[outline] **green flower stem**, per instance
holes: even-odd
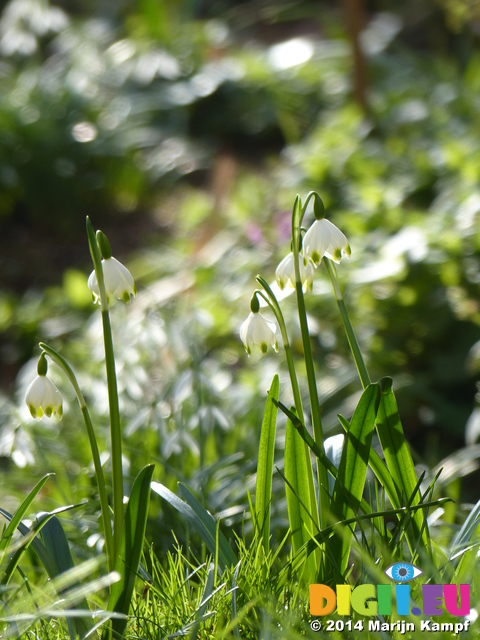
[[[90,444],[99,496],[104,532],[108,571],[114,571],[113,539],[109,508],[105,482],[98,447],[89,412],[85,400],[73,371],[67,361],[56,351],[42,341],[39,345],[43,352],[49,355],[52,360],[63,370],[73,387],[82,413]]]
[[[266,290],[267,296],[261,291],[256,292],[265,300],[272,311],[278,323],[281,334],[287,362],[296,412],[299,419],[302,424],[304,423],[304,414],[302,401],[295,368],[284,317],[277,299],[270,286],[262,276],[257,275],[256,279],[259,284]],[[309,472],[308,476],[310,499],[310,508],[311,516],[318,530],[320,530],[320,523],[314,483],[310,453],[307,443],[305,443],[305,456]],[[320,554],[317,554],[318,558],[317,564],[320,565]]]
[[[285,352],[295,406],[298,416],[303,424],[304,422],[304,414],[302,401],[291,350],[285,323],[284,317],[278,302],[271,288],[262,276],[258,275],[256,279],[267,292],[268,297],[264,295],[262,291],[256,291],[266,302],[272,311],[278,323]]]
[[[112,334],[109,313],[108,300],[106,292],[100,253],[94,230],[87,216],[87,231],[90,250],[94,266],[99,292],[101,305],[108,393],[110,418],[112,473],[114,521],[113,533],[114,545],[114,560],[116,559],[120,543],[124,517],[123,494],[122,438],[115,363]]]
[[[370,378],[353,328],[349,318],[348,314],[339,285],[335,267],[333,262],[329,258],[324,258],[324,263],[331,281],[337,303],[347,335],[347,339],[356,365],[363,388],[366,388],[370,383]]]
[[[314,437],[315,441],[322,451],[324,451],[324,441],[322,424],[321,420],[317,386],[310,340],[306,310],[303,292],[303,285],[301,279],[299,261],[300,257],[301,237],[300,227],[304,213],[300,199],[297,195],[293,210],[292,221],[292,247],[295,277],[295,286],[304,353],[311,410]],[[317,455],[317,472],[319,489],[320,519],[322,526],[328,522],[330,507],[330,502],[328,488],[328,472],[321,459]]]

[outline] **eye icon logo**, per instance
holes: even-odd
[[[389,566],[384,572],[390,579],[398,583],[407,583],[421,575],[423,571],[411,564],[402,562],[398,562]]]

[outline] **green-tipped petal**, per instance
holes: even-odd
[[[336,262],[340,262],[342,255],[350,256],[351,250],[347,238],[336,226],[326,219],[321,219],[315,221],[306,233],[303,242],[303,250],[305,255],[310,258],[314,265],[318,266],[325,255]]]
[[[293,257],[293,253],[291,252],[278,264],[276,271],[276,281],[280,289],[282,290],[287,286],[295,290],[295,271]],[[313,274],[313,267],[309,259],[301,255],[299,264],[300,270],[300,277],[304,291],[311,290],[314,272]]]
[[[263,353],[266,353],[268,346],[272,346],[277,351],[276,338],[276,324],[269,321],[259,312],[255,313],[251,312],[248,317],[243,323],[240,329],[240,337],[249,356],[253,346],[258,346]]]
[[[105,286],[107,297],[107,303],[113,295],[126,303],[130,302],[131,296],[136,296],[137,291],[133,277],[125,266],[113,257],[102,259],[102,264]],[[88,285],[94,297],[94,302],[99,301],[99,294],[96,276],[93,270],[88,280]]]
[[[32,416],[37,419],[41,419],[45,413],[48,418],[57,413],[60,419],[63,414],[62,397],[55,385],[44,375],[38,375],[29,386],[26,392],[25,401]]]

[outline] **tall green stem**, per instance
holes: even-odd
[[[277,321],[279,326],[287,362],[296,412],[299,419],[302,424],[304,423],[304,414],[302,401],[292,354],[288,337],[285,320],[279,304],[271,288],[262,276],[258,275],[256,278],[260,285],[266,290],[267,297],[260,290],[258,293],[267,303],[272,311]],[[310,515],[318,530],[320,530],[320,522],[318,512],[310,453],[307,443],[305,443],[305,456],[307,464],[310,501]],[[320,554],[318,553],[318,560],[317,564],[320,565]]]
[[[337,303],[347,335],[347,339],[356,365],[363,388],[366,388],[370,383],[370,378],[353,328],[349,318],[348,314],[339,285],[335,267],[332,261],[328,258],[324,258],[324,262],[332,284]]]
[[[266,291],[268,298],[260,290],[258,293],[267,303],[271,309],[278,323],[285,352],[294,401],[294,404],[299,418],[304,424],[304,417],[303,406],[292,354],[285,322],[283,314],[276,298],[271,288],[263,277],[259,275],[255,278]]]
[[[104,341],[107,382],[109,403],[112,473],[114,521],[113,535],[114,545],[114,559],[116,559],[120,543],[124,519],[123,492],[122,440],[118,394],[113,342],[109,313],[108,299],[106,292],[102,264],[102,259],[95,234],[89,218],[87,216],[87,233],[99,291],[101,307]]]
[[[314,439],[320,449],[324,451],[324,441],[322,424],[321,420],[317,386],[310,340],[306,310],[299,262],[300,258],[301,236],[300,228],[304,212],[300,199],[297,195],[294,205],[292,220],[292,245],[295,279],[295,287],[304,354],[311,410]],[[330,508],[330,500],[328,490],[328,473],[321,459],[317,457],[317,472],[319,489],[320,519],[322,526],[326,526],[328,522],[328,516]]]
[[[66,374],[74,390],[82,413],[90,444],[99,496],[105,539],[105,543],[108,568],[111,572],[114,568],[113,539],[109,508],[105,482],[98,447],[89,412],[85,400],[73,371],[67,361],[56,351],[46,344],[41,342],[39,346]]]

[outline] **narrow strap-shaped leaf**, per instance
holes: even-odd
[[[275,374],[268,394],[262,424],[259,447],[257,469],[255,497],[255,512],[257,527],[262,539],[266,557],[269,552],[270,522],[270,517],[272,490],[272,481],[274,458],[277,412],[277,405],[274,401],[278,402],[279,394],[279,377]]]
[[[120,574],[121,579],[112,586],[107,610],[118,613],[128,615],[132,597],[135,581],[137,575],[142,553],[149,507],[151,481],[154,470],[154,465],[147,465],[140,472],[134,482],[125,515],[125,519],[120,542],[119,552],[117,557],[115,570]],[[111,621],[115,638],[123,638],[128,619],[116,618]]]
[[[466,519],[461,528],[455,536],[451,544],[449,556],[450,558],[465,545],[469,543],[475,531],[479,525],[480,511],[480,501],[478,501]]]
[[[24,553],[31,546],[35,551],[42,562],[49,576],[52,578],[57,576],[59,572],[55,560],[37,536],[40,531],[48,522],[54,516],[82,505],[86,503],[80,503],[75,505],[70,505],[58,508],[50,512],[42,514],[42,519],[31,529],[27,527],[22,523],[17,524],[17,528],[25,538],[24,543],[20,545],[12,556],[1,579],[1,583],[8,584]],[[14,517],[5,510],[0,508],[0,513],[10,520]]]
[[[280,402],[278,402],[278,406],[292,423],[300,436],[304,441],[306,446],[322,461],[328,471],[335,480],[337,477],[338,471],[333,463],[320,448],[310,435],[303,424],[292,411],[288,409]],[[369,514],[371,510],[369,505],[364,498],[361,502],[362,511]],[[342,416],[338,416],[343,427],[347,431],[349,427],[349,423]]]
[[[277,582],[277,591],[283,588],[294,572],[298,571],[309,555],[317,549],[319,544],[323,544],[334,534],[336,529],[343,528],[361,521],[369,520],[373,520],[377,518],[387,518],[393,516],[398,516],[409,511],[416,512],[420,510],[427,510],[433,507],[438,507],[449,502],[453,502],[453,498],[442,498],[440,499],[409,507],[403,507],[399,509],[390,509],[361,515],[338,522],[324,529],[314,536],[297,551],[291,561],[280,571],[279,578]]]
[[[382,391],[379,409],[377,416],[377,430],[388,469],[397,488],[402,493],[398,496],[398,501],[402,504],[410,500],[413,506],[419,504],[420,496],[416,489],[417,479],[411,454],[406,440],[398,411],[396,399],[392,389],[392,378],[383,378],[379,383]],[[411,550],[415,549],[417,542],[421,535],[424,545],[429,548],[428,530],[425,525],[426,514],[421,508],[414,515],[406,532],[406,537]]]
[[[358,514],[362,499],[371,447],[371,443],[380,397],[380,390],[378,384],[373,384],[366,387],[362,395],[352,418],[346,435],[336,481],[334,486],[333,501],[336,517],[340,520],[347,520]],[[339,566],[341,575],[345,576],[353,535],[353,528],[347,527],[340,536],[335,537],[330,550],[335,561],[335,566]]]
[[[41,530],[41,537],[46,549],[49,551],[55,562],[58,571],[58,575],[62,574],[74,568],[74,564],[68,540],[61,524],[57,517],[52,517]],[[74,619],[68,618],[68,625],[70,630],[74,627],[79,635],[83,637],[87,634],[91,626],[88,618],[79,617]],[[73,608],[74,610],[78,609],[88,611],[89,608],[87,600],[83,597]],[[60,596],[68,593],[68,590],[59,592]],[[79,586],[77,582],[70,588],[76,588]]]
[[[314,516],[308,512],[308,508],[311,504],[310,488],[304,442],[298,434],[291,420],[288,418],[286,430],[284,459],[285,458],[284,470],[286,481],[286,490],[287,508],[290,527],[292,534],[292,546],[295,554],[316,532]],[[318,559],[311,556],[307,562],[308,577],[314,577],[319,568],[317,564]]]
[[[195,513],[196,516],[208,530],[214,542],[212,554],[215,557],[217,553],[217,546],[216,542],[218,536],[218,551],[219,565],[222,573],[228,567],[234,566],[238,561],[230,545],[221,530],[217,530],[217,523],[213,517],[201,504],[183,483],[179,483],[178,486],[185,500]]]
[[[12,537],[14,532],[37,495],[50,477],[55,474],[49,473],[40,480],[25,498],[11,519],[0,540],[0,551],[5,551]]]
[[[56,574],[56,565],[53,558],[39,539],[34,537],[30,544],[36,553],[43,565],[49,577],[54,577]],[[20,522],[18,523],[17,528],[23,536],[29,536],[32,532],[27,526]],[[2,508],[0,508],[0,514],[2,515],[11,522],[14,516]]]
[[[197,532],[207,547],[210,553],[215,557],[216,553],[216,524],[214,518],[196,501],[196,506],[198,513],[186,502],[180,498],[159,482],[152,482],[152,490],[174,507]],[[238,561],[223,533],[219,530],[218,534],[219,546],[219,568],[222,573],[227,566],[234,566]],[[186,487],[179,484],[182,493],[187,494]],[[194,497],[188,492],[190,499]]]

